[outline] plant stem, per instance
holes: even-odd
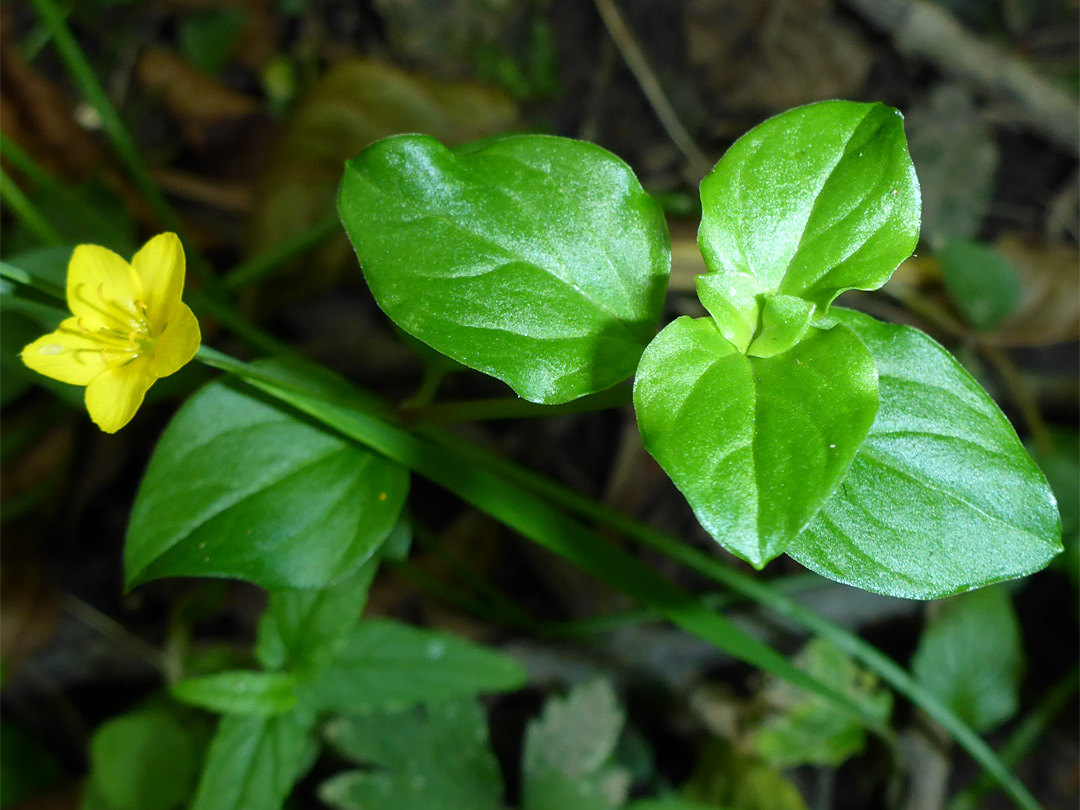
[[[58,8],[53,0],[30,0],[37,13],[48,30],[56,47],[79,89],[99,115],[104,129],[121,160],[127,168],[133,180],[163,225],[179,234],[187,248],[190,266],[210,294],[216,294],[219,284],[209,264],[186,235],[180,219],[153,181],[141,157],[138,147],[133,140]]]
[[[583,397],[572,402],[555,405],[538,404],[519,398],[506,397],[457,402],[447,402],[412,408],[402,408],[402,416],[411,423],[442,424],[460,422],[468,422],[541,417],[605,410],[630,404],[632,400],[632,389],[628,386],[620,386]]]
[[[341,230],[339,217],[335,214],[318,222],[304,230],[277,243],[261,254],[238,266],[226,274],[222,281],[223,288],[231,293],[263,279],[293,259],[303,255]]]
[[[1064,708],[1080,687],[1080,669],[1075,668],[1056,684],[1051,689],[1013,732],[999,751],[1000,760],[1008,767],[1015,767],[1022,760],[1041,737],[1054,719]],[[974,810],[985,795],[994,788],[993,781],[982,774],[949,804],[948,810]]]
[[[22,224],[42,242],[47,245],[56,245],[64,243],[63,237],[53,225],[44,217],[4,170],[0,168],[0,198],[12,211]]]
[[[516,483],[593,522],[607,526],[644,545],[654,549],[830,641],[875,672],[895,689],[919,706],[942,726],[1009,794],[1019,807],[1029,810],[1040,807],[1021,782],[1006,768],[983,740],[905,670],[870,644],[786,595],[671,536],[666,535],[539,475],[445,434],[426,431],[425,435],[454,450],[455,454],[471,462],[483,465],[508,481]]]

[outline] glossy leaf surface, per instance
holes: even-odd
[[[670,268],[670,243],[661,209],[643,190],[627,164],[597,146],[569,139],[535,135],[495,138],[451,150],[427,136],[405,135],[380,140],[347,164],[339,196],[339,211],[377,303],[398,326],[452,359],[505,381],[521,396],[534,402],[561,403],[610,387],[630,376],[656,328]]]
[[[842,290],[879,288],[916,246],[920,219],[919,185],[908,153],[900,112],[880,104],[828,101],[793,109],[768,120],[748,132],[731,147],[701,185],[703,215],[697,241],[709,270],[753,275],[767,290],[804,298],[824,309]]]
[[[946,350],[918,329],[881,323],[861,313],[836,308],[834,318],[854,330],[869,349],[878,368],[881,402],[878,414],[841,487],[787,552],[797,561],[824,576],[871,591],[908,598],[936,599],[1040,570],[1061,550],[1059,522],[1054,498],[1041,472],[1021,445],[1013,428],[989,396]]]
[[[647,349],[637,375],[633,397],[644,444],[689,501],[703,527],[724,547],[759,568],[784,550],[838,486],[873,419],[877,404],[877,382],[872,357],[849,329],[814,330],[791,350],[769,359],[740,355],[710,320],[683,317],[670,324]]]
[[[371,556],[390,532],[405,501],[409,473],[402,467],[264,401],[220,382],[205,388],[188,401],[165,430],[144,477],[132,513],[124,556],[128,587],[163,576],[206,576],[244,579],[265,587],[319,587],[350,571]]]

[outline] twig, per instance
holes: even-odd
[[[984,42],[967,30],[945,10],[926,0],[843,0],[847,5],[877,26],[891,34],[898,50],[911,56],[925,59],[947,74],[973,81],[986,92],[1005,99],[1016,105],[1024,120],[1047,137],[1073,154],[1080,154],[1080,105],[1068,92],[1055,86],[1039,75],[1023,60],[990,43]]]
[[[613,0],[594,0],[596,8],[612,38],[664,128],[676,146],[688,161],[696,174],[703,176],[711,169],[713,164],[700,149],[682,123],[666,96],[637,41],[620,14]]]

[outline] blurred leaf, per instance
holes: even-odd
[[[1006,257],[992,247],[973,241],[951,241],[938,254],[946,288],[967,322],[980,331],[991,331],[1013,312],[1020,303],[1022,292],[1021,282],[1017,271]]]
[[[228,132],[227,125],[260,113],[260,105],[254,98],[236,91],[203,72],[170,50],[159,47],[148,47],[141,52],[136,67],[136,79],[147,94],[159,98],[166,111],[180,126],[188,142],[198,147],[207,147]]]
[[[271,593],[268,606],[260,622],[256,653],[261,664],[268,669],[286,668],[300,677],[307,677],[324,669],[337,657],[349,634],[355,627],[366,602],[369,588],[379,563],[378,558],[373,558],[356,570],[324,588],[315,590],[279,590]],[[391,538],[398,531],[396,527],[391,532]]]
[[[124,555],[128,587],[162,576],[217,576],[243,579],[268,588],[321,587],[351,571],[374,554],[396,522],[407,494],[409,475],[404,468],[249,394],[217,381],[189,399],[167,426],[149,464],[132,511]]]
[[[692,776],[682,790],[687,799],[736,810],[809,810],[797,788],[779,770],[758,758],[740,753],[729,744],[714,738],[704,749]]]
[[[934,250],[940,250],[950,241],[975,237],[990,206],[999,156],[990,125],[977,109],[969,92],[959,85],[941,84],[930,93],[926,106],[910,113],[907,122],[909,147],[919,178],[922,196],[922,235]]]
[[[642,799],[632,802],[626,806],[626,810],[723,810],[714,804],[708,804],[676,797],[666,797],[664,798]]]
[[[763,695],[773,708],[754,738],[755,749],[766,762],[779,767],[807,764],[835,767],[864,748],[866,735],[863,726],[856,720],[819,696],[809,694],[783,681],[771,680]],[[891,692],[879,687],[875,675],[859,667],[841,650],[824,639],[814,639],[802,649],[795,659],[796,665],[850,697],[884,724],[890,714],[892,703]]]
[[[1023,654],[1019,624],[1006,587],[995,586],[955,597],[942,604],[940,609],[929,621],[912,661],[912,669],[917,679],[962,720],[978,732],[988,731],[1011,717],[1017,709],[1019,684],[1023,665]]]
[[[329,724],[325,733],[331,746],[340,754],[369,768],[341,773],[320,786],[319,796],[327,805],[341,810],[500,810],[503,789],[500,771],[488,741],[487,717],[481,704],[473,698],[460,698],[453,701],[393,711],[376,712],[337,719]]]
[[[1069,575],[1075,584],[1080,585],[1080,432],[1068,429],[1056,429],[1051,434],[1052,446],[1047,450],[1042,449],[1034,442],[1028,441],[1027,448],[1044,473],[1056,497],[1062,526],[1062,541],[1066,552],[1054,560],[1053,566]]]
[[[230,59],[245,25],[247,15],[242,8],[221,8],[201,11],[187,17],[179,24],[178,39],[180,48],[186,59],[200,69],[211,74],[217,74]]]
[[[497,43],[505,31],[520,18],[527,4],[508,0],[374,0],[374,5],[385,24],[387,36],[394,53],[403,54],[411,62],[443,75],[465,73],[477,50]]]
[[[421,629],[389,620],[367,619],[352,631],[334,664],[303,686],[303,701],[315,711],[354,713],[449,699],[482,692],[505,691],[517,688],[525,682],[525,671],[515,661],[497,652],[440,631]]]
[[[237,670],[181,680],[170,687],[171,694],[179,701],[217,713],[249,716],[268,717],[284,714],[297,704],[296,681],[292,674]]]
[[[257,197],[257,207],[252,216],[247,241],[248,255],[258,254],[333,214],[343,164],[377,139],[401,132],[427,133],[446,143],[456,144],[517,128],[517,107],[504,93],[467,84],[442,82],[409,73],[378,62],[356,59],[339,63],[317,81],[298,104],[279,141]],[[272,306],[294,301],[297,293],[318,290],[335,281],[343,269],[354,265],[355,260],[343,234],[318,250],[313,259],[295,263],[262,293],[262,300]]]
[[[595,680],[575,687],[565,698],[549,698],[540,718],[531,722],[527,730],[522,768],[524,810],[597,810],[621,807],[626,798],[630,780],[629,771],[612,764],[612,757],[624,724],[624,713],[609,682],[602,680]]]
[[[58,760],[39,739],[31,734],[22,726],[4,717],[0,722],[0,807],[9,807],[17,803],[26,801],[41,792],[59,783],[63,772]]]
[[[149,708],[138,710],[109,720],[95,731],[90,747],[91,774],[89,782],[93,787],[89,792],[114,810],[171,810],[180,806],[190,795],[195,783],[201,750],[201,739],[179,720],[172,711],[162,708]]]
[[[1076,269],[1080,264],[1080,254],[1076,245],[1030,243],[1014,235],[1005,235],[995,243],[995,248],[1009,260],[1021,278],[1022,295],[1018,307],[985,340],[1008,346],[1035,346],[1074,341],[1080,336],[1080,275]]]
[[[270,718],[229,715],[222,718],[209,748],[195,798],[189,810],[280,810],[293,785],[311,768],[319,748],[312,735],[313,719],[295,714],[288,714]]]
[[[838,17],[831,3],[814,0],[788,0],[779,6],[766,3],[748,3],[741,0],[694,0],[683,17],[689,62],[702,72],[705,85],[725,110],[751,111],[755,116],[823,99],[859,97],[871,65],[872,52],[859,28]]]

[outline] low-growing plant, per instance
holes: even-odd
[[[672,256],[664,214],[623,161],[596,145],[547,135],[507,135],[450,149],[426,135],[402,135],[377,141],[345,166],[338,210],[376,303],[395,325],[424,345],[434,376],[457,363],[504,381],[520,399],[455,404],[454,419],[571,412],[633,404],[643,442],[719,546],[759,570],[783,553],[826,578],[882,594],[923,600],[950,596],[1040,571],[1061,550],[1059,513],[1046,480],[993,400],[946,350],[923,332],[833,304],[845,290],[878,290],[917,246],[921,198],[899,112],[883,105],[828,100],[765,120],[737,141],[702,181],[699,245],[708,272],[696,278],[702,316],[677,318],[659,331]],[[379,564],[407,556],[412,530],[405,510],[411,475],[421,475],[700,638],[771,675],[774,705],[754,736],[753,754],[719,752],[748,774],[745,786],[723,787],[701,775],[686,791],[628,805],[673,810],[743,800],[787,763],[840,761],[862,748],[867,729],[889,742],[890,685],[939,722],[1024,808],[1037,806],[1031,796],[976,734],[1014,711],[1015,643],[997,661],[1003,676],[977,695],[960,689],[934,652],[970,613],[960,602],[938,618],[915,658],[915,678],[880,652],[730,562],[648,527],[433,425],[439,404],[398,409],[266,336],[229,309],[211,275],[190,301],[198,312],[216,316],[267,357],[249,364],[200,343],[199,324],[181,299],[186,264],[181,239],[170,233],[150,240],[130,263],[103,247],[79,245],[69,260],[64,292],[26,266],[3,265],[4,302],[51,330],[21,352],[26,365],[61,382],[83,386],[90,417],[110,433],[133,419],[149,387],[193,358],[227,374],[194,392],[170,422],[152,455],[132,511],[123,561],[128,588],[169,576],[243,579],[270,592],[253,655],[257,664],[172,672],[170,695],[102,727],[95,736],[86,808],[171,810],[192,798],[193,810],[277,809],[312,766],[323,743],[357,765],[323,783],[319,796],[336,808],[499,808],[506,800],[477,693],[516,689],[527,680],[522,666],[504,655],[446,634],[361,615]],[[630,776],[614,756],[624,719],[612,687],[597,681],[550,702],[525,735],[522,808],[623,808]],[[610,527],[780,614],[822,639],[793,661],[756,639],[595,528]],[[155,769],[151,786],[127,758],[134,741]],[[986,591],[1007,626],[1008,595]],[[223,715],[208,740],[204,716],[188,706]],[[60,315],[47,299],[58,292],[71,312]]]

